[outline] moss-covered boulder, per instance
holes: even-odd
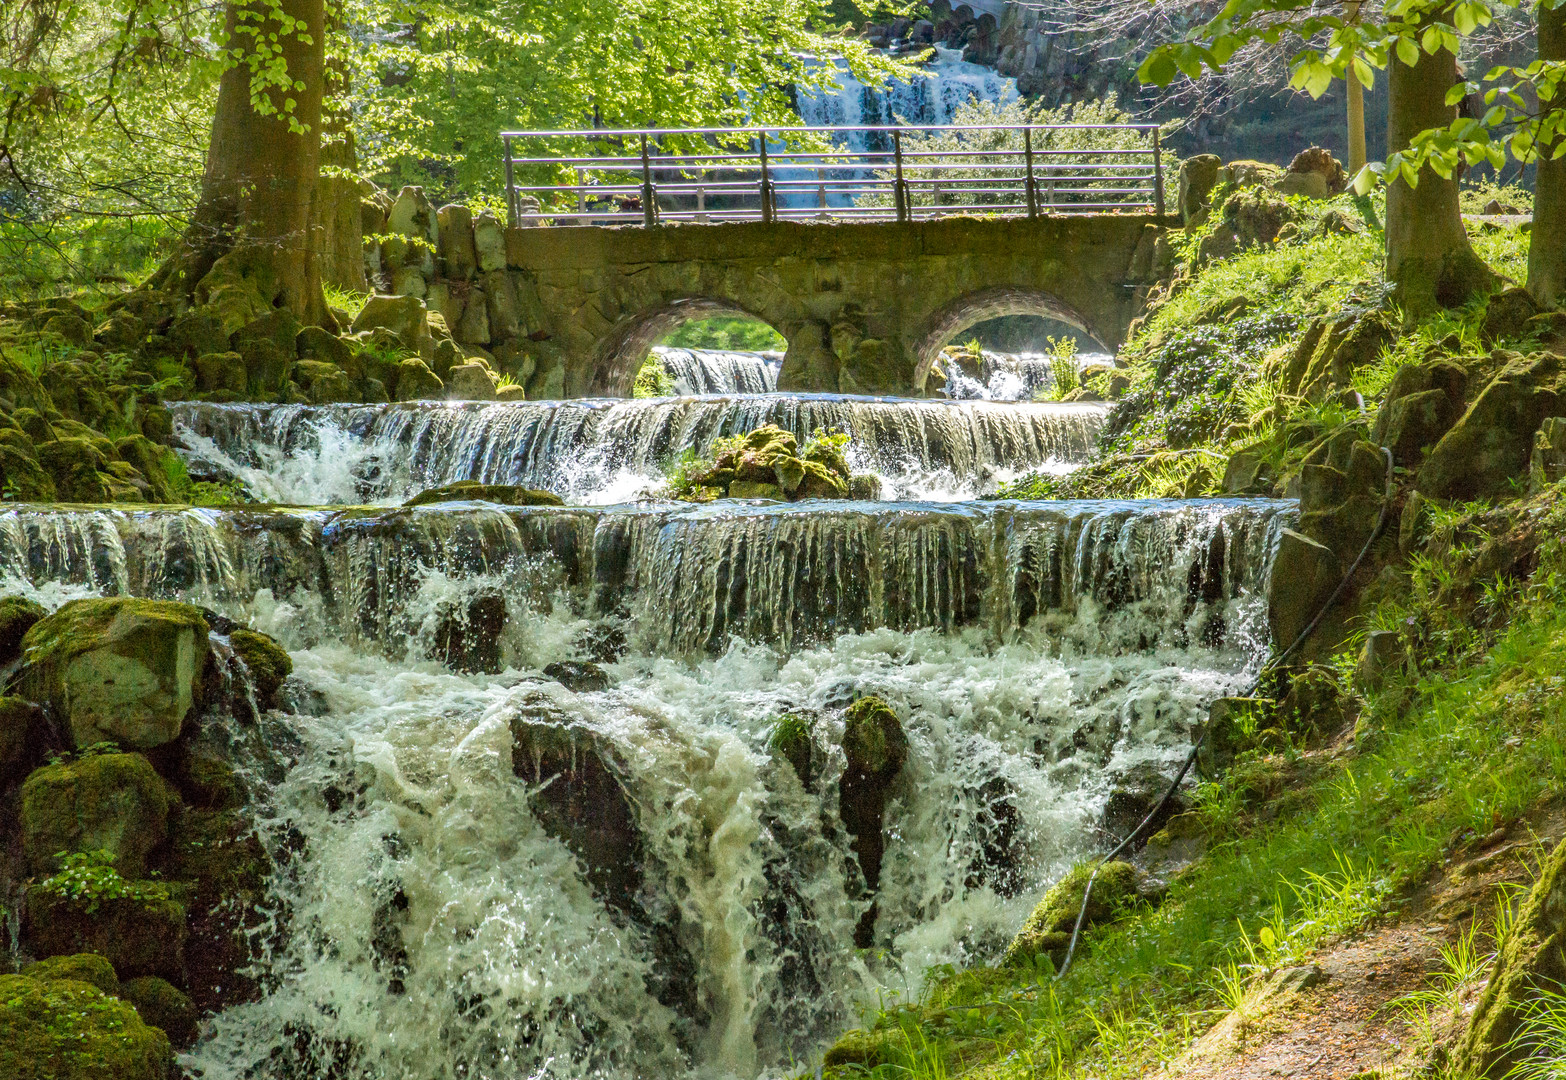
[[[1502,1076],[1526,1054],[1528,1048],[1516,1038],[1531,1004],[1536,1003],[1541,990],[1557,991],[1566,984],[1566,843],[1562,843],[1545,861],[1503,944],[1489,980],[1472,1013],[1468,1027],[1453,1056],[1454,1074],[1465,1076]]]
[[[1561,361],[1553,356],[1518,358],[1506,364],[1457,422],[1435,446],[1416,476],[1417,489],[1427,497],[1468,500],[1504,495],[1512,479],[1524,476],[1528,467],[1534,435],[1546,417],[1566,414],[1566,401],[1556,387]]]
[[[169,888],[159,881],[125,879],[111,873],[99,877],[99,884],[80,894],[59,881],[59,875],[29,889],[24,906],[23,941],[35,954],[47,956],[92,952],[106,957],[121,976],[131,978],[151,974],[173,979],[182,978],[186,935],[186,905],[172,898]]]
[[[423,360],[411,358],[401,361],[397,366],[395,379],[389,385],[395,390],[395,400],[400,402],[437,399],[444,397],[444,382]]]
[[[810,787],[814,777],[813,760],[815,756],[810,721],[798,713],[787,713],[778,719],[768,740],[768,748],[775,757],[789,763],[802,785]]]
[[[10,1080],[167,1080],[175,1066],[170,1041],[163,1031],[144,1023],[132,1006],[106,994],[91,984],[74,980],[40,980],[21,975],[0,975],[0,1075]]]
[[[23,966],[19,974],[42,981],[53,981],[68,979],[87,983],[94,986],[105,994],[118,995],[120,991],[120,981],[111,963],[105,957],[92,953],[55,956]]]
[[[869,895],[877,891],[885,843],[883,832],[884,814],[892,783],[907,762],[908,739],[895,713],[881,697],[867,696],[851,704],[846,712],[841,745],[846,758],[844,772],[839,782],[839,813],[845,827],[852,838],[852,845]],[[867,949],[872,944],[876,909],[873,903],[856,928],[856,946]]]
[[[147,855],[165,839],[173,796],[168,786],[144,757],[136,754],[92,754],[75,761],[58,762],[34,771],[21,787],[19,821],[26,860],[34,875],[52,873],[60,866],[60,852],[107,851],[117,872],[131,879],[145,874]]]
[[[1094,863],[1083,863],[1075,867],[1046,893],[1009,946],[1003,958],[1003,964],[1016,965],[1039,955],[1049,955],[1057,967],[1061,963],[1080,912],[1088,881],[1093,872]],[[1129,862],[1113,861],[1104,865],[1095,878],[1083,922],[1084,928],[1109,922],[1126,914],[1140,899],[1138,870]]]
[[[550,492],[513,485],[488,484],[475,481],[461,481],[424,491],[403,504],[410,507],[453,501],[483,501],[515,506],[564,506],[563,500]]]
[[[57,489],[53,479],[41,466],[33,452],[24,453],[16,447],[8,444],[0,444],[0,485],[16,502],[48,502],[57,500]]]
[[[825,1051],[822,1063],[828,1069],[856,1068],[869,1071],[898,1060],[899,1043],[905,1043],[900,1032],[881,1029],[869,1030],[852,1030],[845,1033]]]
[[[16,596],[0,597],[0,665],[7,665],[21,655],[21,643],[26,633],[49,612],[41,605],[24,597]]]
[[[134,1006],[143,1023],[162,1030],[176,1048],[184,1048],[194,1041],[197,1028],[198,1014],[192,999],[166,980],[155,976],[146,976],[127,981],[119,986],[118,997]]]
[[[287,652],[272,638],[265,634],[247,629],[237,629],[230,636],[230,644],[236,656],[243,662],[252,682],[258,704],[263,708],[273,707],[278,689],[293,670],[292,661]]]
[[[1289,648],[1321,610],[1338,586],[1347,566],[1325,545],[1292,529],[1283,529],[1280,534],[1269,581],[1268,596],[1269,623],[1276,649]]]
[[[169,876],[193,884],[197,903],[216,903],[232,899],[253,897],[264,885],[270,864],[254,832],[240,813],[230,810],[204,810],[184,808],[173,819],[170,833]]]
[[[670,492],[677,498],[701,502],[717,498],[760,498],[795,501],[810,498],[849,498],[851,477],[842,451],[847,437],[817,434],[801,451],[795,434],[770,424],[719,445],[711,462],[703,464],[676,480]]]
[[[248,387],[248,378],[244,359],[238,352],[226,350],[220,352],[201,355],[193,363],[196,374],[197,388],[205,392],[226,391],[243,395]]]
[[[73,600],[31,628],[23,639],[25,659],[16,684],[23,695],[49,705],[78,748],[109,740],[142,750],[157,747],[176,739],[199,696],[209,650],[207,623],[199,609],[187,604],[127,598]]]
[[[172,502],[183,493],[175,490],[175,477],[183,478],[184,468],[175,451],[139,434],[124,437],[116,441],[115,450],[121,461],[135,467],[148,484],[152,498],[159,502]]]
[[[40,467],[52,480],[60,500],[71,502],[98,503],[110,501],[108,489],[104,482],[103,471],[107,468],[108,458],[86,438],[66,437],[38,444],[36,448]]]

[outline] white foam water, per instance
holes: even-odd
[[[686,453],[704,453],[718,438],[774,423],[804,438],[821,428],[850,434],[850,465],[881,477],[884,499],[950,501],[974,498],[1029,470],[1072,468],[1091,457],[1107,407],[1095,404],[957,402],[815,394],[767,394],[626,400],[583,400],[505,403],[443,402],[325,406],[175,403],[171,409],[192,473],[238,479],[260,501],[297,505],[397,503],[427,488],[465,479],[546,488],[575,504],[610,505],[643,496],[663,483],[664,470]]]
[[[1055,381],[1050,358],[1042,353],[1007,354],[983,350],[977,358],[966,352],[944,361],[947,378],[944,393],[951,400],[1034,401],[1053,390]],[[1113,357],[1103,353],[1080,353],[1075,356],[1078,368],[1093,364],[1113,364]]]

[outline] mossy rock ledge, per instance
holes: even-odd
[[[1066,949],[1081,909],[1085,889],[1094,867],[1094,863],[1083,863],[1075,867],[1063,878],[1048,890],[1008,947],[1002,961],[1005,966],[1021,964],[1039,955],[1048,955],[1057,967],[1063,962]],[[1140,874],[1131,863],[1116,860],[1105,864],[1095,879],[1083,924],[1085,928],[1113,921],[1129,911],[1142,898]]]
[[[474,481],[461,481],[427,490],[415,496],[403,504],[406,508],[453,501],[481,501],[513,506],[564,506],[564,500],[550,492],[513,485],[488,484]]]
[[[675,497],[686,501],[705,502],[723,498],[793,501],[813,499],[879,498],[879,481],[873,476],[851,476],[843,452],[830,442],[812,442],[802,452],[795,434],[771,424],[756,428],[737,443],[720,450],[711,463],[676,483]]]
[[[23,638],[24,663],[14,684],[22,696],[46,705],[79,749],[110,740],[126,748],[151,749],[175,740],[198,700],[209,654],[208,627],[200,609],[183,603],[125,598],[74,600],[34,625]]]

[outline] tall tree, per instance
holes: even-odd
[[[1533,150],[1537,164],[1533,222],[1529,254],[1527,287],[1537,302],[1546,307],[1558,307],[1566,296],[1566,131],[1562,131],[1562,104],[1559,93],[1561,69],[1566,66],[1566,0],[1541,0],[1536,12],[1539,70],[1535,78],[1535,96],[1540,104]]]
[[[318,181],[325,66],[324,0],[231,0],[226,7],[225,28],[231,62],[221,77],[199,201],[178,253],[149,284],[177,290],[223,307],[226,322],[247,321],[273,308],[286,308],[307,324],[330,323],[322,290],[317,249],[311,238],[311,211]]]
[[[1406,317],[1414,318],[1440,305],[1455,306],[1492,287],[1493,277],[1471,248],[1461,218],[1454,167],[1443,158],[1433,158],[1423,149],[1432,131],[1449,129],[1456,118],[1457,53],[1461,36],[1492,20],[1486,0],[1398,0],[1384,8],[1382,22],[1363,21],[1359,8],[1341,13],[1315,11],[1302,0],[1228,0],[1217,16],[1193,32],[1187,41],[1155,49],[1141,67],[1142,78],[1165,86],[1180,72],[1194,78],[1205,69],[1220,69],[1242,46],[1256,39],[1277,41],[1287,32],[1326,47],[1302,49],[1293,59],[1293,84],[1317,97],[1348,72],[1367,87],[1374,80],[1373,68],[1389,66],[1388,159],[1384,166],[1368,166],[1356,180],[1361,187],[1372,169],[1385,174],[1389,182],[1386,233],[1387,272]],[[1296,20],[1286,16],[1303,8],[1310,13]]]

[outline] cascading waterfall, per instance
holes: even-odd
[[[426,488],[466,479],[546,488],[573,502],[610,504],[635,498],[662,480],[662,467],[687,451],[703,452],[718,438],[773,423],[804,437],[819,428],[851,434],[850,465],[882,477],[884,498],[971,499],[1014,475],[1037,469],[1067,470],[1090,457],[1104,414],[1104,405],[884,399],[833,395],[774,395],[491,403],[415,403],[334,406],[174,404],[175,423],[193,472],[238,478],[263,501],[300,505],[400,502]]]
[[[1094,824],[1115,778],[1141,763],[1177,760],[1207,700],[1240,687],[1262,652],[1265,573],[1273,543],[1293,506],[1263,499],[1188,502],[547,508],[427,507],[414,510],[82,510],[18,507],[0,512],[0,570],[7,590],[54,596],[120,592],[194,600],[280,636],[297,663],[280,778],[257,805],[258,831],[281,864],[271,900],[281,926],[260,962],[267,994],[216,1016],[183,1064],[201,1078],[779,1076],[806,1060],[882,986],[912,989],[928,965],[993,957],[1055,874],[1092,846]],[[519,723],[567,728],[612,769],[635,813],[634,897],[608,905],[563,842],[543,828],[512,754]],[[836,804],[842,706],[862,692],[882,695],[905,720],[912,754],[887,811],[888,846],[877,899],[877,955],[853,950],[854,929],[864,909]],[[480,593],[503,598],[504,672],[460,676],[423,657],[440,652],[441,622]],[[573,692],[536,674],[615,634],[631,645],[605,666],[613,685]],[[784,711],[808,717],[822,766],[804,779],[766,750],[772,725]]]
[[[1031,401],[1054,387],[1054,377],[1049,356],[1035,353],[1006,354],[983,350],[977,359],[965,353],[944,362],[947,380],[944,392],[948,398],[962,400]],[[1107,353],[1080,353],[1075,357],[1079,367],[1094,364],[1112,364],[1113,358]]]
[[[893,80],[883,89],[870,88],[852,76],[843,60],[835,60],[835,90],[824,94],[797,93],[797,108],[806,126],[836,126],[936,125],[951,123],[958,109],[975,101],[1004,104],[1018,100],[1015,80],[999,75],[991,68],[961,59],[961,50],[936,46],[934,59],[923,66],[926,76],[909,81]],[[861,152],[889,148],[869,145],[862,134],[849,135],[851,149]]]
[[[1290,502],[1239,499],[1128,503],[837,504],[520,508],[467,504],[401,509],[73,509],[10,507],[0,512],[0,570],[5,589],[45,597],[116,592],[191,600],[281,637],[296,660],[276,777],[255,807],[258,831],[279,864],[270,904],[278,925],[259,961],[265,995],[216,1015],[182,1063],[193,1076],[303,1078],[744,1077],[793,1075],[883,987],[911,991],[931,964],[980,962],[997,954],[1050,880],[1093,846],[1096,823],[1117,776],[1180,758],[1207,701],[1242,687],[1265,649],[1265,575],[1278,531],[1294,519]],[[617,851],[625,891],[616,902],[539,815],[540,792],[518,773],[517,742],[533,723],[571,732],[573,751],[604,762],[635,829]],[[863,693],[880,694],[904,720],[911,754],[889,802],[873,953],[852,947],[866,905],[837,808],[843,706]],[[460,675],[438,663],[451,618],[480,596],[500,597],[501,673]],[[773,723],[786,711],[807,718],[819,763],[803,778],[767,749]],[[537,674],[547,664],[592,655],[602,660],[611,685],[570,690]]]
[[[673,380],[676,394],[684,396],[714,394],[758,394],[775,392],[783,354],[775,352],[752,352],[655,346],[651,353]]]

